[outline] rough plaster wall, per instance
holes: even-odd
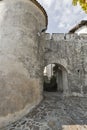
[[[25,108],[25,106],[29,105],[28,109],[37,104],[41,101],[42,97],[42,77],[41,77],[43,69],[42,69],[40,64],[43,60],[43,52],[40,56],[39,47],[40,40],[37,34],[39,33],[37,32],[42,30],[46,24],[45,23],[45,18],[42,12],[40,11],[38,7],[28,0],[3,0],[5,1],[0,1],[0,48],[0,117],[6,116],[10,114],[13,114]],[[19,117],[19,115],[18,113],[14,115]],[[8,120],[13,120],[10,118],[8,118]],[[25,113],[21,113],[22,116]],[[5,120],[6,118],[2,119]]]
[[[52,63],[57,63],[61,65],[66,69],[68,78],[68,87],[70,95],[86,96],[87,94],[87,36],[85,35],[83,35],[79,36],[75,34],[76,35],[65,34],[67,35],[61,34],[52,34],[52,36],[49,35],[51,34],[45,34],[44,37],[45,48],[44,53],[45,53],[44,64],[45,65]]]

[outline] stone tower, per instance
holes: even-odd
[[[43,62],[43,53],[41,56],[39,53],[39,46],[40,48],[39,42],[39,38],[38,34],[40,34],[43,29],[47,28],[47,16],[45,11],[39,4],[36,0],[3,0],[1,1],[0,2],[0,51],[0,123],[1,125],[3,121],[6,122],[6,123],[19,118],[28,112],[30,108],[31,108],[36,105],[41,101],[42,97],[42,88],[41,77],[43,70],[42,72],[42,67],[40,63]]]

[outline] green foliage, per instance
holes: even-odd
[[[78,3],[79,3],[83,10],[87,13],[87,0],[73,0],[73,5],[76,6],[77,4]]]

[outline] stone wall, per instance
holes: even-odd
[[[3,0],[5,1],[0,1],[0,126],[3,125],[2,123],[4,120],[4,126],[6,120],[6,123],[19,118],[24,115],[33,107],[39,103],[42,99],[42,75],[43,71],[40,63],[43,62],[43,51],[41,55],[39,53],[39,39],[38,32],[41,32],[42,29],[46,28],[46,20],[45,16],[41,10],[30,0]]]
[[[63,66],[67,72],[68,86],[68,93],[69,95],[82,96],[87,96],[87,35],[81,35],[79,36],[75,34],[55,34],[49,35],[51,34],[46,34],[41,37],[43,37],[45,46],[44,51],[45,56],[44,59],[44,66],[45,66],[52,63],[58,63],[58,64]]]
[[[7,124],[20,118],[27,113],[27,112],[41,101],[43,97],[43,71],[45,66],[52,63],[57,63],[62,67],[63,71],[63,83],[64,95],[70,96],[74,95],[75,96],[87,96],[87,36],[85,35],[77,36],[79,35],[61,34],[51,34],[53,35],[42,33],[43,28],[45,31],[47,24],[47,18],[38,4],[35,0],[4,0],[0,2],[0,126]]]

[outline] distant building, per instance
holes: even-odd
[[[44,70],[44,75],[48,76],[49,80],[53,74],[53,67],[56,65],[52,64],[50,64],[46,66]]]
[[[81,34],[87,34],[87,20],[84,20],[82,21],[77,25],[70,30],[69,33],[77,33],[78,35]]]

